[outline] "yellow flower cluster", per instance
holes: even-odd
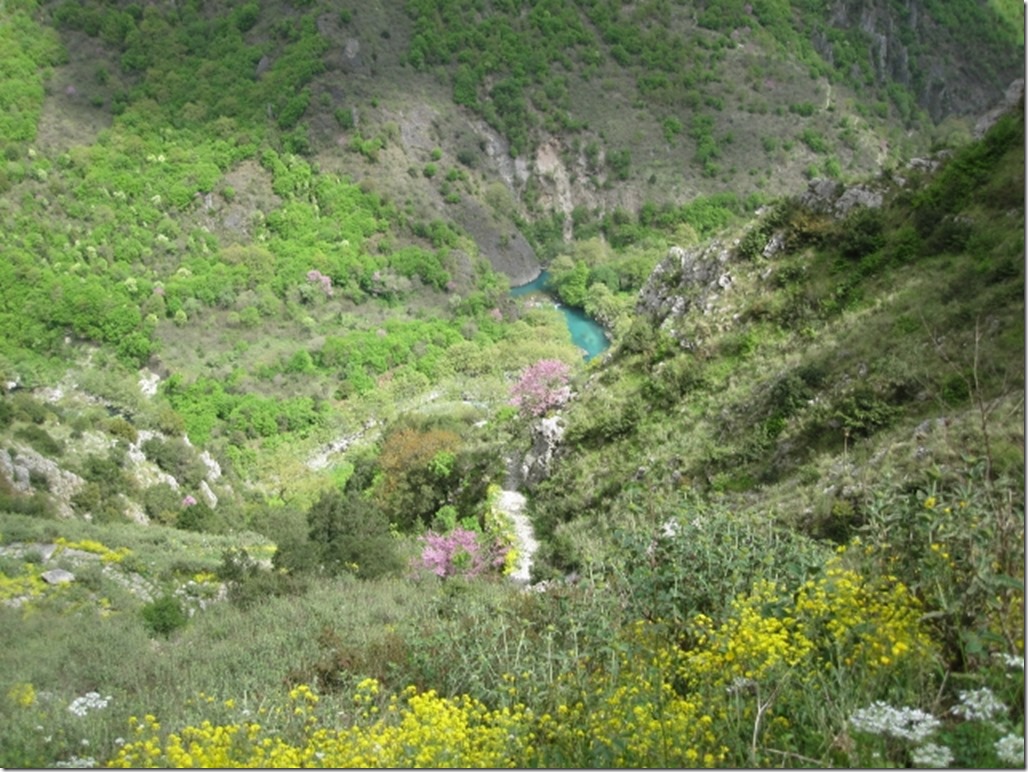
[[[932,650],[931,640],[921,628],[919,603],[903,584],[891,576],[870,581],[854,571],[842,568],[838,558],[831,560],[820,578],[808,580],[794,592],[787,592],[772,582],[759,582],[751,593],[732,602],[728,618],[720,624],[702,615],[695,619],[696,645],[690,653],[687,669],[694,683],[731,684],[739,679],[766,680],[772,670],[785,665],[795,674],[812,674],[830,666],[860,667],[871,671],[893,665],[906,658],[927,656]]]
[[[920,625],[921,610],[919,602],[895,576],[884,576],[868,579],[852,570],[842,568],[838,561],[831,561],[822,579],[809,581],[802,586],[795,600],[795,609],[808,620],[806,624],[812,628],[823,628],[827,634],[819,642],[822,656],[838,656],[836,663],[848,666],[862,665],[871,670],[892,665],[911,656],[920,658],[929,655],[933,648],[932,642]]]
[[[793,609],[784,608],[777,586],[774,582],[760,581],[748,596],[737,598],[732,602],[728,618],[719,626],[706,615],[697,615],[694,621],[697,635],[696,645],[689,658],[688,671],[694,678],[717,685],[725,685],[740,679],[763,681],[775,667],[783,664],[794,667],[807,658],[815,647]]]
[[[575,665],[541,687],[530,673],[503,676],[505,687],[499,705],[490,706],[468,695],[447,697],[410,686],[400,694],[384,695],[377,680],[368,678],[356,685],[350,703],[327,705],[306,684],[290,690],[287,704],[258,711],[261,722],[228,720],[219,723],[208,720],[167,735],[151,715],[134,725],[135,739],[124,745],[109,765],[120,767],[471,767],[715,767],[740,761],[727,745],[741,718],[753,722],[752,704],[732,701],[745,688],[759,694],[762,684],[781,686],[784,673],[796,678],[801,689],[825,670],[842,667],[891,674],[898,662],[931,654],[932,644],[919,626],[919,606],[905,586],[889,576],[873,581],[843,566],[836,557],[819,577],[787,590],[766,580],[735,600],[721,623],[700,615],[694,621],[691,646],[683,647],[669,628],[659,622],[637,622],[594,657],[582,656]],[[763,715],[767,731],[788,730],[788,722],[768,709]]]
[[[34,705],[37,699],[37,694],[34,686],[30,683],[16,683],[8,689],[7,694],[8,699],[15,705],[21,708],[28,708]]]
[[[681,691],[686,654],[670,640],[661,624],[640,621],[629,627],[615,644],[618,653],[615,661],[583,660],[581,671],[564,674],[558,688],[572,698],[558,704],[552,714],[544,713],[538,720],[538,741],[535,755],[524,762],[547,767],[711,767],[723,764],[728,751],[715,731],[715,718],[698,695]]]
[[[62,537],[58,537],[55,542],[59,550],[68,549],[75,549],[96,554],[100,556],[101,560],[106,563],[117,563],[122,561],[126,557],[131,554],[131,550],[125,547],[114,550],[95,540],[85,539],[77,541],[70,541]]]
[[[49,588],[40,576],[41,570],[37,564],[25,563],[21,566],[24,573],[17,576],[9,576],[0,571],[0,602],[12,602],[17,603],[16,599],[31,599],[42,595]]]
[[[343,730],[324,727],[313,713],[319,697],[303,684],[290,691],[290,700],[306,719],[297,733],[268,728],[252,721],[217,725],[207,721],[161,737],[159,725],[151,715],[132,725],[137,739],[125,744],[109,765],[116,767],[228,768],[251,767],[278,768],[316,767],[329,768],[370,768],[451,767],[476,768],[514,767],[517,747],[528,718],[523,708],[490,710],[482,703],[467,696],[442,698],[433,691],[420,693],[411,686],[401,698],[392,696],[385,717],[373,718],[370,710],[361,710],[357,723]],[[377,682],[370,678],[358,685],[354,702],[362,709],[375,700],[379,690]]]
[[[356,687],[348,727],[327,727],[316,714],[319,697],[303,684],[289,692],[291,709],[268,711],[268,726],[252,721],[214,723],[208,720],[165,735],[154,716],[132,721],[133,737],[108,764],[113,767],[228,768],[251,767],[280,768],[505,768],[535,766],[602,766],[713,767],[724,761],[727,751],[715,735],[713,717],[704,713],[698,699],[679,696],[671,684],[681,657],[674,647],[665,647],[637,659],[630,653],[612,673],[597,668],[590,677],[586,703],[564,704],[540,716],[519,701],[493,708],[467,695],[450,698],[412,687],[379,704],[379,683],[368,678]]]

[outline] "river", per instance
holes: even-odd
[[[546,287],[548,275],[544,270],[536,279],[529,283],[512,288],[511,295],[517,297],[529,294],[539,294],[549,299],[563,314],[574,344],[585,351],[584,358],[587,361],[602,353],[609,347],[610,343],[602,327],[580,309],[568,307],[560,302]]]

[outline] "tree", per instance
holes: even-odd
[[[308,533],[308,548],[312,551],[315,563],[323,570],[334,575],[349,571],[362,578],[373,578],[397,569],[402,565],[385,514],[373,506],[371,502],[361,495],[333,490],[324,493],[307,513]]]
[[[554,359],[542,359],[525,369],[517,383],[513,386],[511,404],[519,408],[525,417],[538,417],[546,414],[549,410],[559,408],[570,399],[571,393],[569,382],[570,367],[565,363]]]
[[[436,428],[423,429],[404,427],[390,433],[385,439],[378,462],[383,475],[380,485],[376,486],[376,494],[388,517],[402,529],[409,529],[428,522],[439,508],[450,502],[458,486],[460,475],[455,462],[461,448],[460,436],[448,429]]]

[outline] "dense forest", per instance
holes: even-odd
[[[887,767],[1024,767],[1024,83],[1024,6],[1005,0],[838,3],[834,0],[612,0],[252,1],[8,0],[0,10],[0,767]],[[601,326],[610,348],[588,360],[570,338],[565,309]],[[545,269],[545,293],[511,293]]]

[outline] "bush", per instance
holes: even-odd
[[[400,569],[401,563],[394,538],[390,532],[389,523],[383,512],[375,507],[373,503],[359,494],[328,491],[323,494],[307,513],[308,543],[299,547],[311,550],[316,566],[330,574],[352,573],[362,578],[372,578]]]
[[[167,637],[176,630],[187,624],[188,618],[178,599],[171,595],[166,594],[158,599],[143,606],[141,612],[144,623],[151,635],[156,635]]]
[[[682,514],[668,518],[656,532],[626,532],[620,538],[626,568],[625,581],[636,614],[649,619],[662,619],[671,624],[683,624],[697,614],[717,614],[727,601],[745,592],[759,580],[778,581],[792,586],[805,579],[809,570],[818,565],[825,555],[824,550],[808,538],[763,522],[756,522],[691,499],[679,506]]]
[[[169,483],[159,483],[146,489],[143,493],[143,504],[146,515],[153,521],[166,525],[174,525],[181,506],[182,497]]]
[[[15,437],[25,440],[32,447],[41,454],[47,456],[59,456],[63,454],[64,450],[64,443],[54,439],[46,430],[39,426],[35,425],[30,425],[18,429],[15,433]]]
[[[177,438],[162,440],[156,436],[145,441],[141,447],[145,455],[152,460],[163,470],[177,479],[180,484],[190,488],[196,488],[205,478],[207,470],[203,462],[197,457],[195,452],[184,440]]]
[[[288,595],[299,595],[306,590],[306,582],[301,578],[282,571],[269,571],[258,564],[244,548],[233,548],[223,552],[221,562],[216,572],[218,578],[227,584],[229,601],[241,608],[248,608],[267,598]]]

